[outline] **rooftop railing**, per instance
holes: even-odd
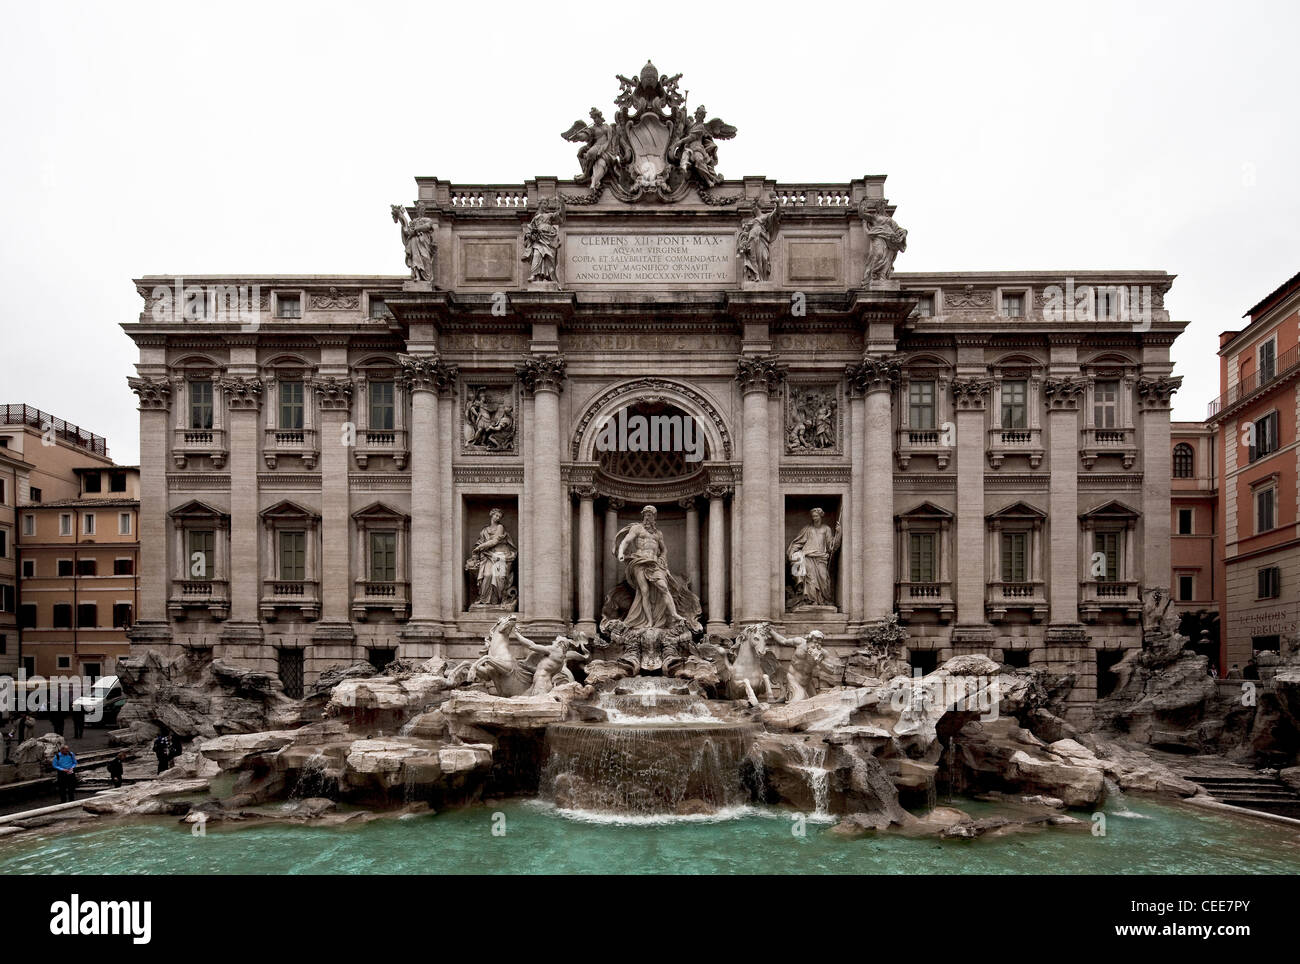
[[[107,457],[107,438],[86,431],[77,426],[55,417],[37,408],[23,404],[0,404],[0,425],[21,425],[34,428],[43,433],[51,431],[56,439],[60,439],[98,455]]]

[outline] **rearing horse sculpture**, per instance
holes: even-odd
[[[770,625],[765,623],[744,626],[725,655],[727,668],[726,687],[728,699],[745,699],[753,706],[760,705],[755,691],[761,687],[767,701],[773,700],[773,694],[769,667],[774,661],[769,655],[767,644]]]
[[[533,646],[532,641],[521,635],[517,628],[517,614],[512,613],[501,616],[485,638],[485,654],[474,662],[470,675],[476,678],[484,678],[490,681],[498,696],[509,697],[525,694],[530,689],[531,681],[511,651],[509,641],[515,639],[527,646]]]

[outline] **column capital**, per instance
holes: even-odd
[[[733,488],[730,484],[720,483],[709,483],[704,490],[704,494],[711,500],[721,500],[733,493]]]
[[[736,380],[741,384],[742,394],[764,391],[774,396],[786,376],[786,367],[778,362],[778,357],[774,354],[753,356],[740,356],[737,361]]]
[[[677,500],[677,505],[680,507],[689,511],[693,510],[697,508],[697,496],[689,496]]]
[[[1181,376],[1141,376],[1136,383],[1141,406],[1143,410],[1169,410],[1171,403],[1171,397],[1180,387],[1183,380]]]
[[[623,499],[611,496],[607,500],[607,508],[612,510],[617,511],[625,507],[626,503]]]
[[[321,411],[349,411],[353,390],[353,384],[350,379],[334,376],[319,376],[310,379],[310,384],[317,397],[317,402]]]
[[[139,398],[139,409],[144,410],[167,411],[170,406],[172,386],[171,381],[167,378],[152,378],[128,377],[127,381],[130,388]]]
[[[592,502],[598,493],[596,486],[588,483],[570,485],[570,492],[584,502]]]
[[[1060,410],[1077,410],[1088,380],[1081,376],[1070,376],[1068,377],[1049,377],[1043,380],[1043,394],[1049,409]]]
[[[958,377],[951,380],[951,388],[956,410],[984,410],[986,406],[988,397],[993,387],[993,379],[979,377]]]
[[[399,353],[397,357],[400,368],[400,379],[408,392],[425,391],[444,393],[450,391],[455,382],[458,372],[457,367],[442,362],[437,354],[419,355]]]
[[[850,396],[862,396],[878,391],[891,391],[897,387],[901,378],[902,366],[906,356],[902,354],[897,352],[866,357],[860,362],[846,366],[845,374],[848,384]]]
[[[563,355],[526,355],[521,362],[515,366],[516,375],[521,383],[526,394],[534,394],[545,391],[561,393],[566,375],[566,361]]]
[[[263,385],[262,380],[256,377],[225,376],[218,379],[218,384],[225,397],[227,409],[231,411],[244,410],[256,411],[260,408]]]

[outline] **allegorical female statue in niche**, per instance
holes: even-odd
[[[560,226],[564,217],[563,202],[556,197],[540,201],[537,213],[524,229],[523,239],[524,255],[522,260],[530,264],[529,282],[557,280],[556,270],[557,256],[561,241]]]
[[[489,514],[489,524],[482,529],[465,565],[466,570],[475,573],[477,578],[478,598],[471,606],[471,610],[484,609],[513,610],[517,603],[517,592],[514,585],[514,564],[517,557],[517,551],[502,521],[503,513],[499,508],[493,508]]]
[[[824,524],[824,511],[815,507],[811,512],[812,523],[804,528],[788,546],[787,553],[796,590],[792,608],[813,607],[834,607],[834,587],[830,574],[830,563],[841,544],[841,529],[838,520],[834,529]]]

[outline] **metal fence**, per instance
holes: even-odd
[[[37,408],[23,404],[0,404],[0,425],[21,425],[31,427],[42,433],[51,432],[56,439],[60,439],[98,455],[107,457],[107,438],[86,431],[77,426],[55,417]]]

